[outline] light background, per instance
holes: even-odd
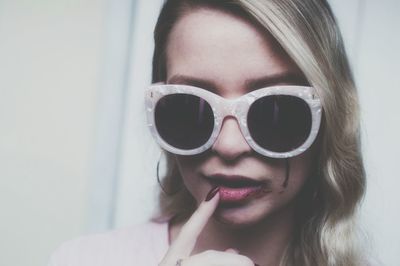
[[[155,169],[159,154],[144,125],[143,91],[150,78],[153,27],[162,0],[0,0],[0,265],[45,265],[50,253],[63,241],[83,234],[145,221],[152,211],[156,197]],[[362,109],[363,147],[368,179],[368,188],[363,210],[364,226],[370,232],[375,252],[384,264],[390,266],[400,265],[400,240],[399,175],[397,170],[400,128],[400,77],[398,73],[400,65],[400,36],[398,28],[400,24],[400,2],[395,0],[331,0],[332,5],[341,25],[359,88]]]

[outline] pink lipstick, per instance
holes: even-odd
[[[259,193],[262,189],[262,188],[263,187],[260,186],[256,187],[250,187],[236,188],[224,187],[220,187],[220,201],[225,202],[232,202],[241,201]]]
[[[252,179],[247,177],[236,175],[230,175],[232,176],[218,174],[204,177],[214,186],[218,186],[219,188],[220,202],[225,203],[232,202],[238,202],[243,201],[251,197],[263,192],[264,182]]]

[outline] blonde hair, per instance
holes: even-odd
[[[155,30],[155,47],[153,61],[153,82],[166,81],[166,59],[165,52],[169,34],[176,21],[186,13],[201,7],[215,8],[231,13],[252,21],[254,25],[261,26],[275,38],[303,72],[311,85],[317,89],[323,108],[323,119],[318,144],[319,154],[313,176],[305,186],[298,203],[297,225],[296,232],[281,261],[281,265],[351,266],[364,264],[357,240],[358,238],[357,213],[365,192],[366,181],[360,148],[358,96],[344,47],[340,31],[328,3],[324,0],[177,0],[167,0],[161,12]],[[167,154],[167,172],[160,184],[163,189],[159,195],[159,212],[152,219],[156,221],[173,217],[176,222],[185,219],[194,211],[196,205],[195,200],[183,184],[182,178],[172,155]]]

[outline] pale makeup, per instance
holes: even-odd
[[[245,20],[223,12],[204,8],[189,12],[176,23],[170,35],[167,50],[167,83],[192,85],[206,89],[226,98],[236,98],[250,91],[267,86],[278,85],[304,85],[305,79],[297,66],[270,35],[266,34]],[[249,200],[244,204],[227,208],[219,208],[215,211],[212,222],[215,227],[244,229],[252,226],[269,223],[269,220],[290,227],[292,222],[286,220],[292,218],[296,196],[299,194],[311,172],[314,153],[314,146],[298,156],[289,159],[290,169],[290,178],[286,187],[283,186],[286,172],[285,159],[273,159],[259,155],[248,145],[242,135],[237,121],[232,117],[226,117],[224,121],[218,138],[211,149],[199,155],[189,156],[176,156],[176,160],[185,185],[198,203],[204,199],[212,185],[203,177],[217,174],[238,175],[256,180],[265,181],[268,185],[265,193]],[[172,241],[179,230],[179,224],[171,228]]]

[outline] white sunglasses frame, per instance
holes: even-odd
[[[211,147],[216,140],[222,127],[223,121],[226,116],[232,116],[237,120],[242,134],[250,147],[261,155],[273,158],[287,158],[296,156],[308,149],[312,144],[316,138],[320,127],[322,109],[320,101],[315,88],[306,86],[295,86],[291,85],[273,86],[263,88],[252,91],[235,99],[227,99],[204,89],[192,86],[186,85],[156,83],[149,86],[145,93],[145,103],[148,126],[153,136],[162,148],[172,153],[180,155],[193,155],[202,153]],[[261,147],[253,140],[247,126],[247,115],[250,107],[257,99],[271,95],[288,95],[297,97],[305,101],[308,105],[310,109],[312,117],[312,123],[310,133],[308,137],[304,143],[295,149],[287,152],[274,152]],[[197,148],[189,150],[179,149],[169,144],[161,138],[157,130],[155,123],[155,108],[158,101],[163,97],[172,94],[188,94],[200,97],[207,101],[211,107],[214,115],[214,127],[211,136],[205,144]]]

